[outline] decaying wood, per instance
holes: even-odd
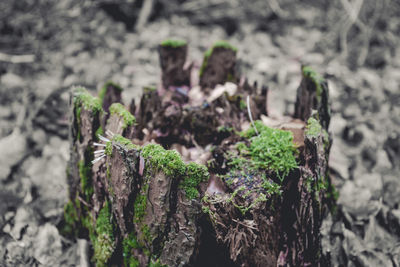
[[[118,113],[108,115],[103,111],[110,108],[111,102],[122,100],[112,87],[107,87],[101,111],[94,107],[96,100],[89,97],[90,106],[80,95],[88,93],[78,89],[71,96],[70,128],[71,158],[69,164],[70,204],[66,206],[65,229],[81,237],[90,237],[93,247],[93,260],[96,265],[155,266],[323,266],[319,230],[323,216],[327,211],[329,197],[327,193],[333,193],[328,174],[329,136],[327,130],[330,119],[327,82],[303,68],[303,79],[298,90],[294,118],[267,118],[267,88],[251,85],[235,71],[236,50],[229,46],[220,44],[210,50],[203,67],[199,85],[190,84],[190,69],[184,69],[188,46],[169,47],[159,46],[162,73],[162,88],[145,88],[138,107],[132,102],[129,109],[136,117],[136,123],[127,124],[126,117]],[[250,113],[258,124],[291,132],[297,147],[296,166],[282,176],[268,168],[254,168],[248,155],[243,156],[238,144],[249,146],[258,133],[251,138],[237,132],[253,128],[249,118]],[[233,159],[241,159],[245,162],[241,169],[233,167]],[[95,132],[105,135],[100,141]],[[101,132],[100,121],[105,121]]]

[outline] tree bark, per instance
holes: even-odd
[[[159,48],[162,72],[162,88],[146,88],[137,109],[133,102],[129,109],[136,114],[136,123],[131,123],[129,111],[119,109],[107,118],[99,100],[82,89],[75,89],[71,95],[70,128],[71,158],[69,164],[70,201],[65,208],[64,234],[89,238],[92,243],[93,260],[97,266],[113,265],[120,266],[323,266],[319,230],[323,216],[334,205],[333,190],[328,174],[328,161],[330,138],[327,130],[329,123],[329,111],[327,83],[303,67],[303,79],[298,90],[294,118],[267,118],[267,88],[252,86],[235,72],[236,49],[225,43],[218,43],[208,51],[201,71],[200,86],[190,86],[190,73],[182,67],[186,61],[187,45],[177,46],[178,42],[167,42]],[[106,87],[105,96],[112,95],[113,87]],[[99,130],[101,120],[105,122],[103,128]],[[106,136],[99,139],[96,132]],[[117,109],[108,105],[109,110]]]

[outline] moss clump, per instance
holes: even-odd
[[[176,48],[181,47],[187,45],[187,42],[183,40],[171,39],[167,39],[167,40],[162,41],[160,45],[164,47],[169,47]]]
[[[241,110],[246,110],[247,109],[247,105],[245,101],[241,99],[240,102],[240,106],[239,106]]]
[[[168,265],[165,265],[161,264],[160,259],[154,260],[152,258],[148,266],[151,267],[168,267]]]
[[[235,52],[239,51],[238,50],[236,47],[225,41],[217,41],[217,43],[216,41],[212,47],[212,49],[219,48],[223,48],[233,50]]]
[[[61,230],[62,234],[76,236],[78,233],[78,229],[79,219],[77,209],[80,209],[80,203],[78,198],[77,197],[74,201],[70,200],[64,207],[64,218],[65,224]]]
[[[199,195],[197,188],[200,183],[203,182],[207,181],[209,178],[209,174],[207,169],[204,165],[200,165],[193,162],[190,162],[186,167],[186,174],[184,178],[180,183],[180,187],[184,189],[186,195],[189,199],[193,199],[198,197]]]
[[[74,104],[76,108],[84,107],[87,110],[91,111],[95,114],[96,114],[102,111],[102,107],[99,98],[95,97],[94,97],[90,94],[88,92],[85,88],[81,87],[79,87],[74,89]],[[80,111],[79,114],[80,116]]]
[[[145,243],[149,245],[152,243],[152,235],[151,235],[149,226],[145,224],[143,224],[141,228],[142,236],[143,237],[141,241],[143,242],[141,243]]]
[[[112,139],[112,142],[115,142],[125,147],[130,150],[131,149],[135,149],[140,150],[140,147],[132,143],[132,141],[120,135],[116,134]],[[107,147],[107,144],[106,145]]]
[[[311,117],[308,119],[305,133],[307,137],[311,138],[317,138],[322,132],[323,140],[323,144],[325,149],[327,149],[329,147],[330,143],[329,136],[328,132],[324,129],[322,127],[320,123],[317,118],[319,117],[317,116],[313,117]]]
[[[111,87],[121,92],[123,91],[123,88],[119,85],[111,81],[107,81],[101,89],[98,95],[101,102],[101,104],[103,104],[104,98],[109,87]]]
[[[96,225],[95,229],[96,233],[96,239],[94,243],[94,258],[96,262],[96,266],[107,266],[107,262],[111,257],[114,251],[115,247],[115,243],[113,233],[112,217],[109,205],[107,200],[104,206],[100,211],[96,221]]]
[[[112,154],[113,149],[112,145],[112,141],[108,142],[107,141],[105,149],[105,153],[107,156],[111,156]]]
[[[319,99],[322,93],[322,86],[321,84],[325,81],[323,77],[318,73],[314,71],[311,67],[307,66],[302,66],[302,72],[304,77],[306,77],[310,78],[313,83],[315,84],[317,96],[318,98]]]
[[[95,134],[95,140],[99,140],[99,136],[98,138],[99,135],[103,136],[104,134],[103,128],[100,126],[99,127],[96,131]]]
[[[182,176],[185,172],[185,165],[181,158],[179,153],[175,150],[166,150],[161,146],[157,144],[148,144],[142,148],[142,156],[150,161],[151,163],[156,169],[161,170],[168,176],[175,177]]]
[[[80,87],[73,88],[74,97],[73,100],[78,129],[77,134],[77,139],[80,140],[81,138],[80,128],[81,126],[81,114],[82,108],[92,112],[93,116],[97,115],[102,112],[103,112],[100,101],[98,98],[94,97],[90,94],[88,92],[85,88],[81,87]]]
[[[207,66],[209,57],[211,56],[215,48],[223,48],[232,50],[236,53],[237,52],[237,48],[225,41],[218,41],[214,43],[214,45],[205,52],[202,65],[200,69],[200,74],[199,72],[200,77],[203,75],[204,71]],[[228,75],[229,77],[229,74]],[[233,81],[233,78],[232,79]]]
[[[92,164],[90,163],[85,164],[85,160],[82,160],[78,162],[79,175],[81,180],[81,188],[84,195],[86,201],[90,201],[91,196],[94,192],[92,184]]]
[[[152,92],[154,92],[158,89],[154,86],[145,86],[147,87],[143,87],[143,92],[144,94],[148,94]]]
[[[134,222],[136,223],[140,223],[145,215],[146,214],[147,202],[147,193],[149,186],[149,185],[147,182],[143,187],[140,194],[136,197],[134,204]]]
[[[135,235],[134,235],[132,231],[128,236],[129,237],[124,238],[123,242],[122,243],[123,250],[124,266],[129,267],[136,267],[140,266],[139,262],[137,258],[133,256],[132,250],[140,248]]]
[[[122,104],[118,103],[114,103],[110,106],[109,110],[111,114],[115,114],[123,118],[124,121],[123,125],[123,129],[125,129],[129,126],[133,125],[136,121],[135,117],[127,110],[126,109]]]
[[[307,122],[306,130],[305,133],[307,136],[314,137],[318,137],[322,130],[322,128],[318,120],[312,117],[310,117]]]
[[[242,152],[250,156],[251,158],[251,163],[255,168],[271,170],[275,172],[281,181],[288,175],[291,170],[297,167],[296,159],[295,158],[296,148],[293,142],[293,135],[290,131],[286,131],[278,129],[274,129],[266,126],[260,121],[256,121],[255,125],[260,135],[256,135],[254,127],[241,134],[245,137],[249,138],[250,144],[248,147],[242,147]]]

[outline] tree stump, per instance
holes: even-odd
[[[159,47],[163,86],[159,89],[146,87],[137,109],[133,101],[129,108],[135,117],[122,104],[113,102],[121,102],[119,86],[107,84],[101,93],[101,99],[94,97],[82,88],[72,88],[70,115],[70,134],[71,154],[67,172],[70,189],[70,202],[66,205],[62,230],[66,235],[90,239],[92,244],[92,261],[99,266],[323,266],[319,229],[325,212],[334,207],[335,192],[328,175],[328,158],[330,149],[328,88],[326,82],[308,67],[302,67],[303,79],[298,90],[294,118],[271,118],[267,116],[267,88],[251,85],[235,72],[236,48],[224,42],[219,42],[206,52],[200,75],[200,85],[190,84],[190,69],[184,69],[187,50],[186,42],[165,41]]]

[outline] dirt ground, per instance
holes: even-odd
[[[154,7],[143,28],[136,25],[145,1],[138,0],[114,1],[42,0],[0,1],[0,266],[75,266],[81,264],[88,243],[84,240],[67,240],[58,233],[57,225],[63,216],[63,205],[67,202],[66,165],[69,156],[67,111],[70,86],[83,85],[95,92],[109,79],[124,87],[123,98],[127,104],[131,99],[139,97],[143,86],[159,84],[160,78],[157,45],[169,37],[187,40],[189,44],[189,57],[200,68],[204,51],[216,41],[227,40],[238,48],[239,68],[243,75],[270,88],[270,108],[272,114],[292,114],[294,107],[295,93],[301,79],[300,64],[307,64],[325,75],[329,82],[332,110],[330,130],[334,136],[330,160],[331,175],[339,191],[338,210],[336,216],[328,215],[321,228],[323,251],[331,260],[332,266],[400,266],[400,18],[400,2],[393,0],[278,1],[196,0],[153,1]]]

